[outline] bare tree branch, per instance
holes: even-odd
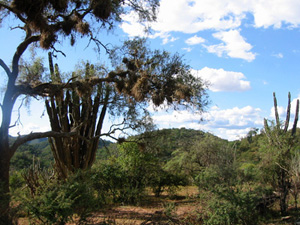
[[[26,97],[22,99],[21,103],[18,108],[18,117],[15,122],[14,125],[9,126],[9,128],[15,127],[17,124],[18,123],[20,123],[22,125],[20,118],[21,113],[20,112],[21,108],[23,105],[24,101],[26,98]]]
[[[11,72],[9,68],[1,58],[0,60],[0,65],[5,71],[8,77],[11,75]]]
[[[19,69],[19,61],[22,55],[29,45],[32,43],[39,41],[40,37],[40,35],[36,35],[38,36],[31,36],[23,41],[17,48],[17,49],[13,57],[12,66],[11,78],[13,79],[12,81],[14,82],[18,75]]]
[[[77,135],[77,132],[61,132],[49,131],[47,132],[33,132],[27,135],[21,136],[19,136],[10,148],[11,148],[11,153],[14,154],[14,153],[20,145],[21,145],[29,141],[36,139],[48,137],[71,137]]]

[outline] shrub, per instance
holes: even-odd
[[[259,212],[257,208],[259,201],[260,197],[259,193],[254,190],[243,190],[243,188],[236,187],[230,188],[222,188],[220,187],[212,193],[211,197],[208,201],[204,219],[204,224],[213,225],[236,225],[241,224],[250,225],[254,225],[258,224],[259,218]]]
[[[137,204],[141,199],[144,195],[145,186],[144,177],[139,175],[135,176],[122,168],[119,164],[115,162],[116,163],[108,163],[100,165],[96,168],[94,172],[93,179],[94,187],[98,194],[98,198],[99,198],[104,202],[111,200],[116,203],[131,204]]]
[[[71,175],[65,181],[53,180],[48,183],[38,187],[37,191],[31,197],[23,198],[23,207],[33,221],[38,221],[44,224],[64,224],[70,221],[73,221],[73,217],[77,214],[80,223],[85,222],[97,205],[97,200],[95,197],[95,193],[87,172],[79,171],[78,173]]]

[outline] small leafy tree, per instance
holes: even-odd
[[[95,165],[94,170],[95,178],[95,185],[99,194],[105,201],[105,196],[111,196],[113,201],[128,204],[135,204],[139,202],[144,195],[146,186],[148,185],[151,178],[151,172],[155,167],[154,161],[152,156],[142,151],[137,143],[129,142],[118,145],[113,156],[106,162],[104,162],[99,165]]]
[[[203,171],[211,165],[217,164],[220,160],[221,157],[227,146],[227,141],[223,140],[212,135],[213,134],[206,133],[199,137],[195,137],[194,144],[187,143],[181,146],[176,150],[172,154],[172,160],[168,161],[166,167],[169,171],[173,171],[177,173],[183,173],[194,179]]]

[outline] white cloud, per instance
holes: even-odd
[[[289,26],[294,27],[298,26],[300,23],[299,12],[300,14],[300,2],[297,0],[278,0],[270,1],[272,0],[264,1],[260,1],[252,1],[252,6],[247,10],[251,11],[254,17],[254,23],[256,27],[262,27],[266,28],[272,26],[276,28],[280,28],[283,23],[289,24]]]
[[[160,8],[157,23],[152,24],[155,31],[162,31],[166,32],[177,31],[187,33],[195,33],[199,31],[210,29],[229,29],[239,27],[241,23],[241,19],[244,18],[244,14],[242,11],[232,14],[233,9],[229,5],[228,7],[228,2],[224,1],[208,0],[195,1],[185,0],[162,0],[160,3]]]
[[[170,113],[163,113],[161,112],[154,115],[153,118],[154,122],[159,125],[159,128],[179,128],[184,127],[186,128],[203,130],[214,134],[220,137],[225,139],[232,140],[238,139],[246,135],[249,130],[253,127],[262,127],[263,119],[260,114],[261,110],[258,108],[254,108],[250,106],[247,106],[242,108],[235,107],[230,109],[220,109],[217,107],[212,107],[210,111],[201,115],[197,114],[193,114],[188,111],[182,111],[180,112],[174,111]],[[204,118],[204,122],[200,122],[200,118]]]
[[[246,78],[244,74],[240,72],[226,71],[223,69],[216,69],[205,67],[203,69],[196,71],[198,70],[192,70],[192,72],[195,76],[200,77],[204,80],[208,81],[210,84],[209,89],[214,92],[227,91],[246,91],[250,89],[251,88],[250,83],[249,81],[245,80]]]
[[[283,54],[282,53],[279,53],[271,55],[277,58],[283,58]]]
[[[219,32],[239,29],[243,23],[247,23],[259,28],[267,28],[269,27],[280,28],[284,25],[290,28],[299,27],[300,23],[300,0],[294,0],[232,0],[161,0],[159,11],[157,17],[157,21],[150,24],[153,30],[154,34],[148,36],[153,38],[157,37],[161,37],[165,43],[171,38],[165,39],[166,34],[173,32],[179,32],[193,34],[206,30],[213,30]],[[213,46],[209,46],[209,50],[222,55],[225,53],[234,58],[242,58],[251,61],[255,58],[254,54],[249,52],[252,46],[245,42],[238,49],[233,50],[227,43]],[[131,13],[122,17],[125,22],[120,25],[124,32],[131,36],[147,36],[144,31],[146,28],[138,23],[138,16],[133,11]],[[253,21],[248,20],[253,17]],[[220,35],[223,33],[216,33]]]
[[[155,32],[168,32],[177,31],[185,33],[196,33],[203,30],[213,29],[216,30],[223,30],[234,29],[240,27],[247,14],[251,14],[254,19],[253,23],[255,27],[261,27],[266,28],[272,26],[279,29],[283,24],[287,24],[291,27],[297,27],[300,23],[300,1],[296,0],[267,0],[263,1],[259,0],[201,0],[194,1],[190,0],[161,0],[159,12],[157,18],[157,22],[153,23],[152,26]],[[137,32],[136,30],[141,27],[136,27],[137,16],[133,17],[132,16],[123,18],[127,21],[126,32]],[[127,29],[129,24],[134,28]]]
[[[163,44],[166,44],[170,42],[174,42],[174,41],[178,40],[178,38],[172,37],[169,36],[171,35],[166,35],[163,39]]]
[[[205,41],[206,40],[201,37],[196,36],[198,35],[194,35],[194,36],[186,40],[185,43],[187,43],[189,45],[195,45],[205,42]]]
[[[224,54],[232,58],[238,58],[246,60],[250,62],[254,60],[255,58],[255,54],[250,51],[252,48],[251,44],[247,43],[244,39],[240,34],[241,33],[237,30],[231,30],[227,31],[223,31],[216,33],[212,35],[217,39],[221,40],[223,43],[215,45],[205,46],[207,48],[208,52],[217,54],[221,58]]]
[[[128,14],[126,14],[122,15],[122,19],[126,22],[124,22],[120,24],[120,28],[131,37],[139,36],[140,37],[144,37],[149,35],[145,32],[146,30],[147,25],[143,24],[141,24],[138,20],[138,14],[133,11],[132,11]]]
[[[186,48],[182,48],[182,50],[185,50],[187,52],[191,52],[192,50],[192,48],[188,47]]]

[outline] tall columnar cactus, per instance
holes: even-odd
[[[54,156],[56,169],[62,178],[66,178],[70,172],[74,172],[78,169],[88,169],[94,162],[102,127],[108,104],[110,93],[110,87],[106,84],[101,84],[94,88],[82,85],[73,90],[60,90],[55,93],[55,95],[49,97],[45,102],[52,130],[59,132],[72,132],[76,131],[78,134],[71,137],[57,137],[49,138],[49,142]],[[53,67],[51,56],[49,58],[51,76],[52,82],[61,83],[61,78],[57,66]],[[83,79],[91,79],[91,71],[93,71],[93,66],[87,63],[86,66],[85,75]],[[73,74],[72,80],[80,79]],[[100,116],[98,114],[101,107]]]
[[[276,168],[275,172],[276,180],[276,185],[280,194],[280,205],[281,213],[285,215],[287,208],[287,198],[289,191],[290,183],[290,164],[289,162],[291,158],[290,153],[292,147],[294,143],[294,139],[296,132],[297,125],[299,112],[299,100],[297,100],[294,122],[291,130],[288,130],[289,126],[290,119],[291,103],[291,96],[289,92],[288,97],[288,103],[286,116],[286,120],[282,124],[279,118],[278,108],[275,93],[273,93],[274,108],[275,114],[275,123],[273,127],[270,127],[267,120],[264,118],[264,129],[269,142],[270,147],[277,152],[273,154],[277,156],[275,159]]]

